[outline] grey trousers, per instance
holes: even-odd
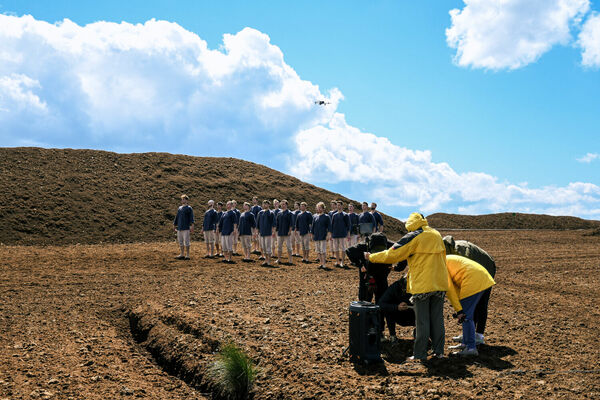
[[[416,323],[416,335],[414,343],[414,357],[418,359],[425,359],[427,356],[428,339],[431,337],[433,352],[437,354],[443,355],[444,351],[445,338],[445,334],[443,310],[444,299],[437,296],[430,296],[425,299],[414,301],[414,307]]]

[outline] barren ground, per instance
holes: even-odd
[[[401,339],[396,346],[384,345],[385,365],[371,369],[352,365],[341,353],[347,344],[348,304],[356,298],[357,270],[316,271],[316,264],[266,269],[257,263],[229,265],[202,258],[202,243],[194,243],[192,261],[175,261],[175,242],[54,247],[0,246],[0,399],[54,398],[91,399],[120,398],[187,399],[210,397],[201,375],[221,342],[232,340],[244,348],[263,370],[255,388],[255,399],[424,398],[600,398],[600,312],[597,308],[600,297],[600,236],[583,236],[581,231],[454,231],[454,237],[471,240],[489,251],[498,261],[497,287],[493,288],[486,341],[478,358],[471,360],[447,359],[422,365],[404,362],[411,353],[411,330],[399,328]],[[447,309],[446,339],[460,332]],[[392,273],[390,283],[398,276]]]

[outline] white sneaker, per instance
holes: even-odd
[[[476,333],[475,337],[475,341],[477,345],[486,343],[485,342],[484,339],[484,335],[482,334]]]
[[[461,333],[461,335],[453,337],[452,336],[452,341],[460,343],[462,343],[463,336]]]
[[[447,347],[452,350],[457,350],[457,349],[461,350],[465,348],[466,347],[465,344],[462,343],[455,345]]]
[[[477,356],[479,355],[477,350],[476,348],[472,349],[468,349],[466,348],[462,350],[457,352],[453,352],[452,354],[458,356],[464,356],[462,357],[469,356]]]

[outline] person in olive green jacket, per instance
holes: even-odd
[[[446,258],[446,264],[448,272],[448,287],[447,296],[449,300],[456,312],[454,315],[462,325],[463,333],[463,349],[453,354],[464,356],[478,356],[475,339],[475,325],[473,319],[475,308],[481,297],[484,292],[495,284],[494,280],[485,268],[476,262],[465,257],[454,255],[448,255]]]
[[[372,254],[366,252],[364,257],[372,263],[393,264],[407,259],[409,268],[407,283],[407,292],[412,294],[411,300],[414,305],[416,324],[416,335],[414,345],[414,354],[410,359],[417,360],[426,360],[428,340],[431,337],[434,355],[439,358],[443,357],[445,336],[443,312],[443,305],[445,294],[448,289],[448,271],[446,267],[446,254],[442,238],[438,231],[429,227],[427,221],[421,213],[411,213],[405,225],[409,232],[388,250]]]
[[[485,268],[493,279],[495,278],[496,270],[496,265],[494,259],[484,250],[475,244],[465,240],[455,240],[452,236],[448,235],[443,238],[447,255],[459,255],[470,259],[476,262]],[[475,323],[475,334],[476,344],[483,344],[485,330],[488,314],[488,306],[492,289],[491,287],[484,292],[475,309],[473,319]],[[462,334],[452,338],[454,341],[462,343]]]

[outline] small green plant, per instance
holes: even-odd
[[[225,399],[234,400],[238,400],[247,399],[251,391],[258,372],[258,369],[247,354],[233,343],[227,343],[222,348],[216,359],[210,366],[206,374],[212,388],[218,396]]]

